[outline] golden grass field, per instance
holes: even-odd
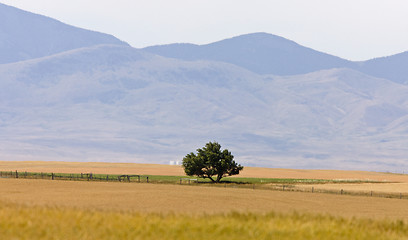
[[[408,183],[366,183],[334,184],[328,184],[314,185],[313,188],[317,191],[322,190],[331,191],[335,191],[339,192],[342,188],[345,192],[346,191],[358,193],[366,193],[367,195],[373,192],[378,194],[382,193],[402,194],[406,197],[408,194]],[[296,185],[296,189],[310,190],[311,186],[309,185]]]
[[[397,239],[406,239],[408,230],[406,225],[399,221],[378,221],[335,218],[330,216],[313,215],[293,213],[286,215],[271,213],[264,214],[244,213],[235,213],[197,216],[168,214],[147,214],[123,212],[113,212],[87,211],[75,209],[66,209],[31,207],[19,207],[8,205],[0,205],[0,238],[5,239],[80,239],[87,240],[122,239],[143,240],[147,239],[186,240],[194,239],[201,240],[207,239],[262,240],[272,239],[287,240],[316,240],[320,239],[331,240],[347,240],[352,239],[367,240],[380,239],[384,240]]]
[[[79,239],[83,240],[94,239],[100,240],[109,239],[121,239],[143,240],[147,239],[186,240],[194,239],[201,240],[207,239],[262,240],[272,239],[287,240],[316,240],[320,239],[331,240],[347,240],[352,239],[367,240],[380,239],[384,240],[397,239],[406,239],[408,230],[406,225],[402,222],[363,220],[335,218],[330,216],[313,215],[293,213],[286,215],[271,213],[264,214],[244,213],[235,213],[197,216],[168,214],[148,214],[121,212],[86,211],[75,209],[66,209],[31,207],[19,207],[8,205],[0,205],[0,238],[5,239]]]
[[[41,172],[77,173],[81,173],[110,174],[130,174],[153,175],[182,176],[185,174],[181,166],[153,164],[121,163],[87,162],[61,162],[21,161],[0,161],[0,170],[5,171],[12,171],[16,170],[20,171]],[[408,175],[383,173],[379,172],[353,171],[329,170],[313,170],[291,169],[259,168],[260,167],[245,167],[243,171],[239,174],[239,177],[268,178],[286,178],[309,179],[335,179],[366,180],[396,182],[404,182],[408,183]]]
[[[365,183],[357,184],[327,184],[314,186],[315,189],[339,191],[342,189],[346,191],[365,192],[373,191],[379,193],[400,193],[408,195],[408,175],[376,172],[356,171],[326,170],[279,169],[251,167],[246,167],[237,177],[262,178],[281,178],[304,179],[315,179],[348,180],[379,181],[384,183],[378,184]],[[21,161],[16,162],[10,161],[0,161],[0,171],[13,171],[44,172],[67,173],[84,173],[107,174],[128,174],[151,175],[184,176],[185,174],[181,166],[152,164],[120,163],[100,163],[62,162],[43,162],[37,161],[29,162]],[[298,189],[311,189],[310,185],[303,186],[299,184]]]
[[[322,214],[344,217],[362,217],[378,219],[397,219],[408,220],[408,209],[406,200],[394,199],[361,197],[330,194],[257,190],[238,188],[220,188],[201,186],[138,183],[63,181],[19,179],[0,179],[0,187],[1,191],[0,200],[2,202],[31,206],[40,206],[63,207],[96,210],[129,211],[134,212],[159,213],[203,214],[226,213],[233,211],[252,212],[262,213],[272,211],[284,213],[296,212]]]
[[[306,239],[408,239],[408,200],[315,193],[274,191],[239,188],[225,188],[204,186],[136,183],[40,180],[26,179],[0,179],[0,239],[209,239]],[[181,166],[141,164],[84,163],[48,162],[0,162],[0,170],[40,172],[53,172],[72,173],[85,172],[115,174],[184,175]],[[345,171],[246,168],[240,177],[338,179],[354,179],[384,181],[391,183],[370,184],[379,188],[389,187],[401,192],[408,181],[407,177],[403,175],[369,172]],[[367,184],[320,184],[313,187],[338,187],[365,188]]]

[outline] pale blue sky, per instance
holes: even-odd
[[[68,1],[56,0],[0,0],[0,2],[26,10],[48,16],[69,24],[80,27],[112,34],[138,48],[151,45],[181,42],[204,44],[243,34],[255,32],[266,32],[278,35],[295,41],[302,45],[352,60],[365,60],[371,58],[390,55],[408,50],[408,0],[283,0],[279,1],[271,0],[130,0],[72,0]]]

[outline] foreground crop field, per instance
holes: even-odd
[[[143,214],[139,213],[99,211],[90,211],[75,209],[40,207],[27,207],[10,204],[0,204],[0,239],[82,239],[86,240],[95,239],[101,240],[108,239],[164,239],[168,240],[207,239],[217,240],[222,239],[249,240],[266,239],[295,240],[342,239],[346,240],[353,239],[367,240],[380,239],[386,240],[393,239],[406,239],[408,235],[408,226],[400,221],[381,221],[349,219],[318,215],[291,213],[293,214],[283,214],[269,213],[265,214],[243,213],[237,213],[206,215],[160,214],[151,213]]]
[[[209,184],[187,185],[145,183],[75,181],[58,181],[35,179],[0,178],[0,239],[210,239],[387,239],[408,239],[408,200],[305,192],[279,191],[245,188],[233,185],[226,187],[213,187]],[[368,172],[357,172],[247,168],[244,177],[286,178],[372,180],[385,182],[381,183],[295,185],[296,187],[333,188],[353,188],[357,191],[366,190],[368,186],[380,186],[385,191],[404,191],[408,181],[405,175]],[[44,172],[62,172],[69,173],[88,172],[110,174],[157,174],[178,176],[182,175],[180,166],[94,163],[9,162],[0,162],[0,170]]]
[[[209,214],[228,213],[232,211],[263,213],[271,211],[283,213],[290,213],[294,211],[302,213],[325,214],[347,218],[360,217],[375,219],[400,219],[408,221],[408,215],[407,200],[363,197],[329,194],[273,191],[267,190],[257,190],[238,188],[229,188],[198,186],[160,184],[104,182],[63,181],[16,179],[0,179],[0,187],[1,191],[0,202],[30,206],[61,207],[75,208],[87,210],[120,211],[125,211],[145,213]]]

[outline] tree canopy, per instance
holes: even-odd
[[[184,157],[182,163],[185,173],[189,176],[197,176],[203,178],[207,178],[214,182],[219,182],[224,177],[228,176],[237,175],[244,167],[238,164],[233,160],[234,156],[227,149],[221,150],[221,145],[216,142],[209,142],[202,148],[197,150],[197,154],[192,152]],[[215,179],[212,177],[215,176]]]

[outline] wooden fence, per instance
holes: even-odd
[[[149,182],[149,176],[133,175],[118,175],[104,174],[82,173],[75,174],[61,173],[36,173],[32,172],[4,171],[0,171],[0,178],[15,178],[34,179],[38,179],[61,180],[84,181],[98,181],[115,182],[113,181],[122,182]]]
[[[320,193],[344,195],[349,195],[373,197],[408,199],[408,194],[404,193],[394,193],[367,191],[347,191],[343,189],[334,190],[320,189],[315,188],[313,184],[308,187],[304,187],[300,188],[295,185],[297,184],[253,184],[231,183],[222,183],[214,184],[206,182],[201,182],[197,179],[181,178],[172,182],[166,182],[150,181],[149,176],[135,175],[120,175],[104,174],[82,173],[78,174],[58,173],[41,173],[10,171],[0,171],[0,178],[13,178],[36,179],[63,180],[74,181],[88,181],[119,182],[150,183],[150,182],[157,183],[180,184],[180,185],[185,184],[192,185],[190,184],[215,187],[234,188],[250,188],[254,190],[263,190],[286,191],[299,192]]]

